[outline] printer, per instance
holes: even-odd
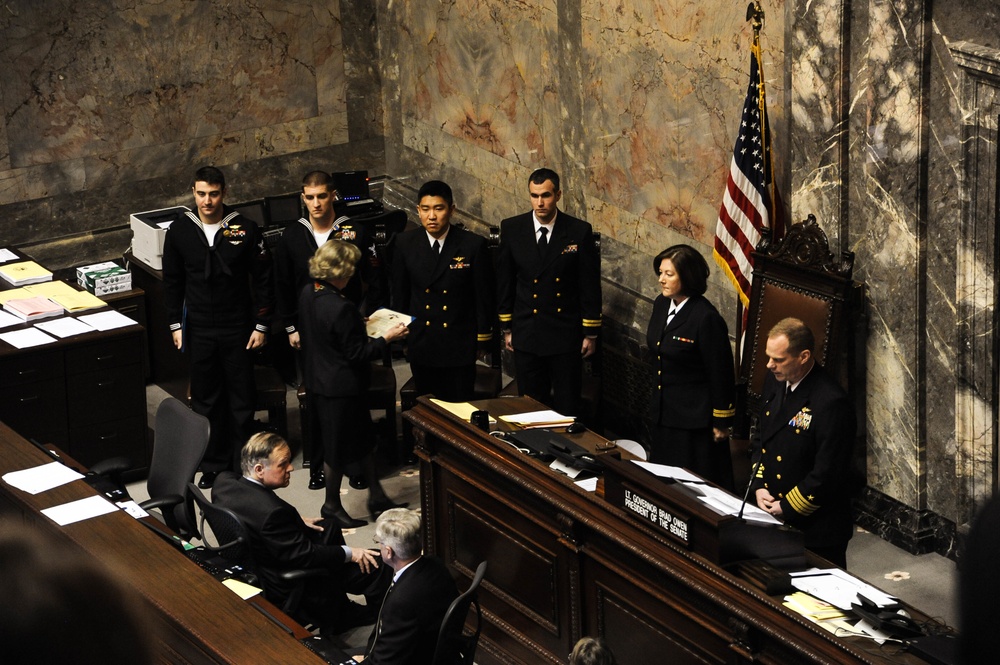
[[[180,218],[191,209],[184,206],[177,206],[168,208],[130,214],[130,226],[133,233],[132,246],[133,257],[156,270],[162,270],[162,256],[166,232],[172,222]]]

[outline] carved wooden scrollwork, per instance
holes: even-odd
[[[800,266],[850,277],[853,270],[854,255],[850,252],[843,252],[839,260],[836,260],[830,251],[828,237],[820,227],[814,215],[810,213],[805,220],[790,227],[787,233],[776,246],[772,244],[769,238],[765,238],[757,249],[759,253],[765,254],[771,258]]]

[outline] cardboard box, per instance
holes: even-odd
[[[77,283],[91,293],[98,296],[129,290],[132,288],[131,273],[113,262],[105,262],[77,268]]]
[[[162,255],[165,236],[170,224],[190,210],[185,205],[130,214],[130,226],[133,232],[132,249],[133,256],[155,270],[162,270]]]

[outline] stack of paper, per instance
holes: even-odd
[[[517,425],[525,429],[541,428],[564,427],[568,426],[574,422],[575,418],[571,416],[565,416],[552,410],[538,411],[500,416],[501,419],[512,424]]]
[[[3,308],[7,311],[21,319],[28,322],[47,317],[57,316],[63,314],[63,307],[46,298],[39,296],[27,298],[9,300],[3,304]]]
[[[20,286],[40,282],[51,281],[53,276],[52,273],[33,261],[22,261],[20,262],[0,265],[0,276],[14,286]]]
[[[16,260],[18,257],[15,253],[6,248],[2,248],[0,251],[0,263],[5,263],[12,260]]]

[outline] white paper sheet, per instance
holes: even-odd
[[[134,518],[139,519],[149,517],[149,514],[137,503],[133,500],[117,502],[117,505],[128,514]]]
[[[17,255],[8,249],[2,248],[0,251],[0,263],[4,263],[18,258]]]
[[[576,481],[575,484],[580,487],[586,491],[591,492],[596,492],[598,481],[598,477],[595,477]]]
[[[104,331],[136,324],[137,322],[115,310],[110,310],[77,317],[82,321],[90,325],[98,330]]]
[[[653,463],[640,460],[634,460],[633,463],[650,472],[659,477],[670,478],[680,481],[702,482],[706,482],[704,479],[689,471],[681,467],[672,466]]]
[[[35,327],[40,329],[57,337],[62,338],[95,331],[95,328],[84,322],[72,317],[63,317],[61,318],[44,321],[36,323]]]
[[[582,470],[568,465],[557,458],[552,461],[549,466],[553,469],[575,479],[580,474]]]
[[[684,484],[699,493],[699,499],[721,514],[735,516],[739,515],[741,508],[743,508],[743,518],[762,523],[779,525],[783,523],[779,519],[748,502],[744,507],[741,498],[736,497],[721,489],[702,484],[693,485],[686,483]]]
[[[54,461],[49,463],[27,469],[6,473],[2,478],[9,485],[33,495],[72,482],[85,476],[59,462]]]
[[[843,610],[851,610],[851,603],[859,603],[858,592],[881,607],[885,607],[898,603],[897,599],[840,569],[813,569],[790,573],[793,586]]]
[[[15,325],[24,323],[24,321],[8,312],[4,311],[0,311],[0,329],[8,327]]]
[[[45,515],[61,526],[63,526],[113,512],[118,511],[118,507],[100,495],[96,495],[43,510],[40,512]]]
[[[58,340],[33,327],[27,329],[8,332],[6,333],[0,333],[0,339],[19,349],[27,348],[55,342]]]
[[[537,411],[500,416],[500,419],[526,428],[537,427],[555,427],[566,426],[574,421],[574,416],[566,416],[552,410]]]

